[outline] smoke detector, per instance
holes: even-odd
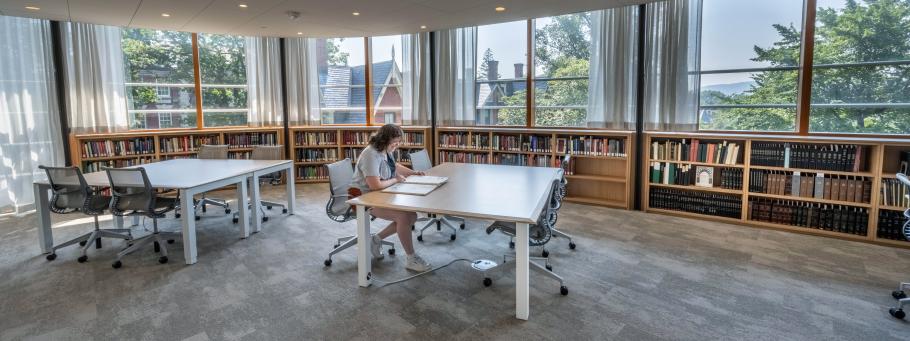
[[[300,17],[301,13],[297,11],[287,11],[286,14],[291,20],[296,20]]]

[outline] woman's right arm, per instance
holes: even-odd
[[[367,185],[371,191],[381,190],[400,182],[404,181],[404,177],[400,175],[395,175],[397,177],[386,180],[380,180],[380,177],[376,176],[367,176],[365,177]]]

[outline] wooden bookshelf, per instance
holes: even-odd
[[[291,152],[290,157],[295,161],[297,179],[297,183],[318,183],[329,182],[324,165],[332,163],[345,158],[351,158],[354,163],[361,150],[366,147],[370,136],[378,130],[381,126],[297,126],[290,128],[290,139],[289,144]],[[430,145],[428,139],[430,135],[428,126],[403,126],[404,136],[396,154],[396,160],[406,166],[410,164],[407,154],[420,149],[425,149]]]
[[[97,171],[102,165],[117,167],[148,163],[175,158],[194,158],[199,146],[204,143],[221,144],[226,144],[236,136],[253,134],[268,137],[250,141],[242,146],[231,146],[229,155],[235,158],[246,158],[252,144],[282,145],[283,128],[271,127],[234,127],[220,129],[186,130],[140,131],[108,134],[70,134],[69,141],[71,148],[71,163],[80,167],[84,172]],[[148,141],[147,148],[143,148],[141,153],[119,151],[113,145],[118,144],[126,145],[136,141]],[[88,153],[92,149],[96,153]],[[97,147],[102,143],[104,147]]]
[[[899,170],[901,151],[910,151],[910,141],[899,139],[816,137],[731,134],[679,133],[651,132],[646,134],[644,147],[648,148],[643,159],[643,183],[642,208],[648,212],[734,223],[743,225],[858,241],[890,246],[910,247],[910,242],[890,239],[878,236],[880,214],[901,214],[905,207],[884,204],[882,197],[883,180],[895,178],[894,174]],[[865,165],[857,171],[837,171],[807,168],[759,165],[752,165],[753,145],[765,143],[775,143],[828,145],[835,144],[862,146],[864,151]],[[851,210],[865,210],[868,223],[864,234],[856,234],[846,231],[814,228],[755,220],[750,215],[750,201],[755,199],[783,201],[789,203],[799,203],[825,205]],[[750,190],[750,176],[753,170],[759,170],[792,176],[794,172],[799,172],[805,176],[814,176],[821,172],[827,177],[853,180],[868,181],[864,186],[871,186],[868,201],[838,200],[792,195],[792,187],[786,187],[789,191],[785,195],[754,192]],[[658,183],[651,183],[652,162],[684,164],[722,168],[742,169],[742,185],[740,189],[709,188]],[[678,211],[650,206],[651,188],[669,188],[681,191],[732,195],[740,199],[741,217],[736,219],[686,211]],[[741,151],[735,164],[718,164],[707,162],[679,161],[653,157],[651,149],[652,142],[677,141],[696,139],[700,141],[738,143]]]
[[[557,167],[567,151],[559,149],[559,140],[586,139],[600,139],[622,141],[622,151],[617,150],[613,153],[572,153],[574,172],[567,174],[568,183],[565,201],[626,209],[631,209],[632,164],[629,160],[633,153],[632,132],[591,130],[474,127],[438,127],[436,131],[436,163],[453,162],[469,162],[478,163]]]

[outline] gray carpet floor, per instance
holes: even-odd
[[[910,323],[890,318],[886,309],[895,302],[889,294],[901,280],[910,281],[910,250],[681,218],[566,203],[561,211],[558,227],[574,235],[578,250],[569,250],[566,239],[556,239],[548,246],[555,272],[565,277],[571,294],[561,297],[558,283],[532,271],[530,321],[514,319],[514,269],[494,275],[492,287],[482,286],[482,275],[462,262],[400,284],[358,288],[354,248],[337,256],[331,268],[322,264],[335,238],[354,233],[355,223],[334,223],[323,214],[327,185],[300,185],[297,214],[289,217],[275,210],[261,232],[243,240],[229,216],[211,211],[198,223],[198,264],[184,266],[180,242],[169,247],[172,261],[162,266],[151,248],[126,257],[123,269],[115,270],[109,264],[124,242],[105,240],[102,250],[90,249],[88,263],[77,263],[78,249],[73,247],[59,251],[57,260],[48,263],[38,249],[34,216],[0,216],[0,340],[208,340],[405,339],[691,340],[910,340]],[[417,251],[436,265],[458,258],[500,259],[508,250],[506,235],[484,233],[484,222],[471,220],[453,243],[445,233],[429,232]],[[57,242],[91,229],[91,221],[78,214],[53,215]],[[383,281],[409,276],[400,247],[399,254],[378,262],[374,272]],[[162,229],[179,231],[178,221],[171,218],[161,220]],[[266,187],[265,197],[281,198],[283,190]]]

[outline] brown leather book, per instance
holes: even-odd
[[[824,178],[823,191],[823,199],[831,200],[831,189],[832,185],[831,182],[831,178]]]
[[[842,200],[849,201],[854,201],[855,195],[856,184],[857,180],[853,179],[848,179],[847,196]]]
[[[777,183],[776,178],[776,174],[768,174],[766,181],[767,181],[766,186],[767,190],[766,193],[771,194],[776,194],[776,189]]]
[[[864,186],[866,186],[866,182],[864,177],[859,179],[855,180],[856,184],[856,187],[854,196],[853,201],[856,202],[862,202],[862,194],[864,190]]]
[[[831,200],[840,200],[841,179],[839,178],[833,178],[831,182],[832,182],[831,189]]]

